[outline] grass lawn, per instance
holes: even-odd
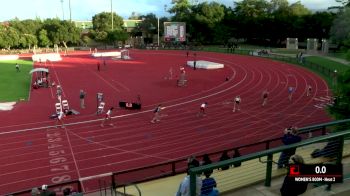
[[[0,61],[0,102],[19,101],[17,100],[23,99],[27,100],[28,99],[31,80],[31,76],[29,72],[33,67],[33,61],[15,60],[7,60],[5,61]],[[17,62],[20,66],[20,72],[16,72],[15,66]]]
[[[334,57],[342,59],[347,60],[346,57],[347,53],[346,55],[346,52],[339,52],[331,53],[331,51],[328,55],[332,57]]]
[[[311,57],[306,57],[306,60],[309,62],[321,65],[332,70],[337,70],[339,74],[340,73],[343,73],[350,68],[350,66],[348,66],[346,65],[332,60],[317,56],[309,56]]]
[[[335,69],[339,72],[337,73],[344,73],[348,68],[349,70],[350,66],[328,59],[323,57],[315,56],[306,57],[307,64],[300,64],[295,61],[295,54],[300,51],[296,50],[291,50],[274,48],[274,49],[271,48],[272,51],[276,53],[284,54],[285,58],[283,58],[271,56],[269,57],[271,58],[278,61],[287,61],[285,62],[296,64],[304,67],[311,70],[325,79],[330,86],[333,87],[333,78],[332,74]],[[227,50],[222,47],[216,46],[205,46],[203,50],[205,51],[218,52],[222,52],[227,53]],[[239,54],[248,55],[249,51],[250,51],[248,48],[253,49],[258,49],[258,47],[255,48],[251,46],[247,48],[245,48],[243,48],[244,44],[240,49],[235,49],[235,54]],[[330,69],[332,73],[330,73],[326,70]],[[315,66],[315,64],[319,65],[320,66]],[[288,54],[290,55],[285,55]]]

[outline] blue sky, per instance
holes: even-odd
[[[7,0],[1,2],[0,13],[0,21],[4,21],[12,19],[16,17],[21,20],[26,19],[34,19],[36,16],[42,19],[58,17],[62,19],[64,14],[64,19],[69,19],[69,0],[63,0],[63,7],[64,12],[62,12],[62,0]],[[171,0],[112,0],[113,8],[114,12],[126,19],[130,16],[133,11],[141,14],[154,13],[158,16],[170,16],[164,9],[164,5],[171,6]],[[103,11],[110,11],[111,7],[111,0],[71,0],[72,20],[91,20],[92,16]],[[330,6],[335,5],[339,5],[333,0],[301,0],[301,3],[310,9],[314,10],[325,9]],[[233,7],[233,0],[215,0],[218,2]],[[289,0],[290,4],[295,2],[298,0]],[[201,2],[205,0],[198,0]]]

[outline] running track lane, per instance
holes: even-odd
[[[302,126],[330,121],[330,119],[322,109],[313,106],[318,103],[313,98],[330,96],[329,89],[323,80],[303,68],[259,58],[224,54],[197,52],[197,59],[225,63],[224,70],[196,70],[186,69],[189,83],[187,87],[179,88],[175,86],[175,80],[163,80],[171,66],[176,76],[177,68],[188,60],[182,51],[131,51],[132,61],[119,61],[107,60],[107,67],[99,73],[95,70],[97,61],[84,54],[67,56],[62,62],[55,62],[50,66],[55,72],[55,81],[59,80],[72,107],[79,108],[78,92],[82,88],[88,92],[87,102],[88,108],[79,116],[70,117],[67,122],[81,121],[102,118],[94,114],[94,94],[101,91],[105,93],[106,101],[109,106],[117,104],[115,100],[133,100],[136,94],[141,94],[144,109],[140,112],[134,111],[116,110],[113,119],[116,126],[100,128],[98,122],[85,123],[72,126],[68,126],[66,130],[49,128],[41,128],[29,132],[30,128],[52,125],[52,121],[46,119],[52,108],[51,104],[55,102],[50,89],[42,89],[32,93],[30,103],[20,105],[13,111],[13,115],[25,114],[24,119],[16,118],[16,124],[11,121],[1,126],[2,133],[0,138],[2,146],[0,153],[4,156],[0,159],[1,167],[0,194],[16,191],[19,187],[26,188],[47,184],[114,171],[118,171],[171,160],[193,154],[201,154],[279,136],[283,128],[291,125]],[[160,102],[167,107],[163,112],[164,116],[159,124],[149,124],[153,109]],[[231,101],[236,94],[242,97],[241,111],[233,113]],[[208,102],[207,116],[202,118],[195,117],[203,100]],[[266,88],[270,92],[268,106],[261,108],[261,93]],[[297,87],[291,103],[287,99],[287,86]],[[314,91],[311,97],[306,97],[305,90],[307,84],[312,84]],[[45,114],[28,115],[27,110],[34,107]],[[29,129],[18,133],[21,128]],[[231,77],[229,81],[224,80],[227,76]],[[26,111],[18,110],[26,107]],[[11,112],[5,114],[11,116]],[[87,191],[90,187],[84,187]]]

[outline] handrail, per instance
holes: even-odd
[[[112,172],[112,179],[115,185],[115,177],[118,177],[120,175],[133,172],[140,171],[161,166],[171,165],[172,169],[169,173],[165,174],[160,174],[156,176],[145,179],[137,179],[132,182],[137,183],[151,180],[156,179],[167,176],[174,175],[185,172],[187,168],[181,169],[176,170],[176,164],[178,163],[187,162],[187,157],[185,158],[180,158],[169,161],[166,161],[159,163],[146,166],[129,169],[116,172]],[[321,130],[323,136],[327,127],[335,125],[339,125],[347,123],[350,123],[350,119],[344,119],[346,120],[341,120],[325,123],[304,127],[299,129],[299,134],[306,134],[310,132],[313,132]],[[270,148],[270,143],[281,140],[282,136],[277,138],[269,139],[254,143],[234,147],[225,150],[231,151],[235,149],[241,149],[260,145],[265,143],[265,150]],[[69,184],[73,184],[78,183],[78,186],[81,187],[79,180],[71,180],[73,181],[66,182],[59,184],[53,184],[48,187],[55,187]],[[24,190],[10,194],[13,195],[22,195],[20,194],[30,193],[31,189],[29,190]],[[217,155],[221,154],[224,150],[207,153],[209,155]],[[116,185],[119,187],[130,183],[120,183]],[[80,187],[78,191],[82,191]],[[202,155],[198,156],[201,157]]]

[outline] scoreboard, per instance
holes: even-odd
[[[289,173],[288,177],[297,182],[323,182],[336,183],[343,182],[343,168],[342,164],[320,164],[302,165],[294,164],[289,166]]]
[[[174,42],[174,41],[178,42],[182,42],[186,41],[186,23],[184,22],[164,22],[164,41],[167,42]]]

